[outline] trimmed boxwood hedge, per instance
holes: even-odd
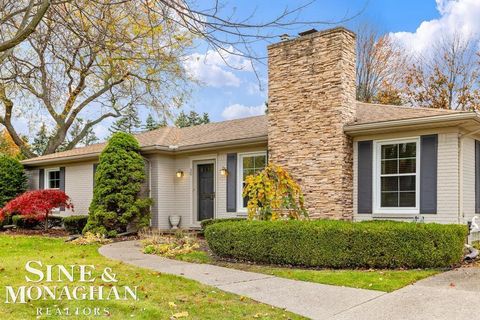
[[[241,221],[212,224],[206,228],[205,236],[212,251],[218,256],[261,263],[292,265],[311,267],[346,268],[416,268],[449,267],[460,262],[463,255],[463,249],[467,234],[467,227],[463,225],[449,225],[385,221],[365,222],[354,222],[323,220],[315,221]]]
[[[38,226],[39,226],[40,222],[34,219],[30,219],[20,215],[13,215],[12,218],[12,222],[17,228],[26,229],[32,229]]]
[[[244,221],[247,219],[245,218],[235,217],[237,218],[228,218],[210,219],[202,220],[201,222],[201,226],[202,230],[205,230],[207,226],[217,223],[221,222],[236,221]]]
[[[68,216],[63,218],[63,222],[65,230],[72,234],[81,234],[88,220],[88,215],[71,215],[73,216]]]

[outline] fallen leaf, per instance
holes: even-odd
[[[185,318],[189,316],[189,313],[186,311],[182,311],[184,312],[181,312],[173,314],[173,317],[176,319],[181,318]]]

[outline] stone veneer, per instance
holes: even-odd
[[[342,126],[354,120],[355,114],[355,34],[343,28],[334,29],[312,33],[268,46],[269,67],[268,144],[270,160],[287,168],[300,183],[306,199],[306,206],[312,218],[352,219],[353,175],[353,147],[351,139],[344,134]]]

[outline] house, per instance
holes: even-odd
[[[480,117],[474,112],[468,112],[360,103],[355,100],[355,35],[342,27],[319,32],[312,30],[301,35],[269,46],[269,115],[215,123],[186,128],[164,128],[136,135],[147,165],[149,192],[155,203],[152,209],[152,226],[162,229],[169,228],[168,216],[180,215],[182,227],[198,227],[200,220],[213,217],[222,218],[246,215],[245,202],[241,195],[244,177],[261,170],[269,160],[286,167],[301,184],[311,216],[315,218],[352,219],[356,221],[378,219],[412,220],[417,218],[440,223],[466,223],[480,208],[480,170],[476,170],[480,160]],[[104,143],[22,161],[29,171],[30,188],[58,188],[66,191],[75,204],[75,214],[86,214],[92,197],[95,167]]]

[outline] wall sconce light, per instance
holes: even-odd
[[[182,170],[178,170],[176,173],[176,175],[178,178],[182,178],[184,176],[184,172]]]
[[[220,171],[220,173],[222,176],[226,176],[228,175],[228,171],[227,168],[223,167]]]

